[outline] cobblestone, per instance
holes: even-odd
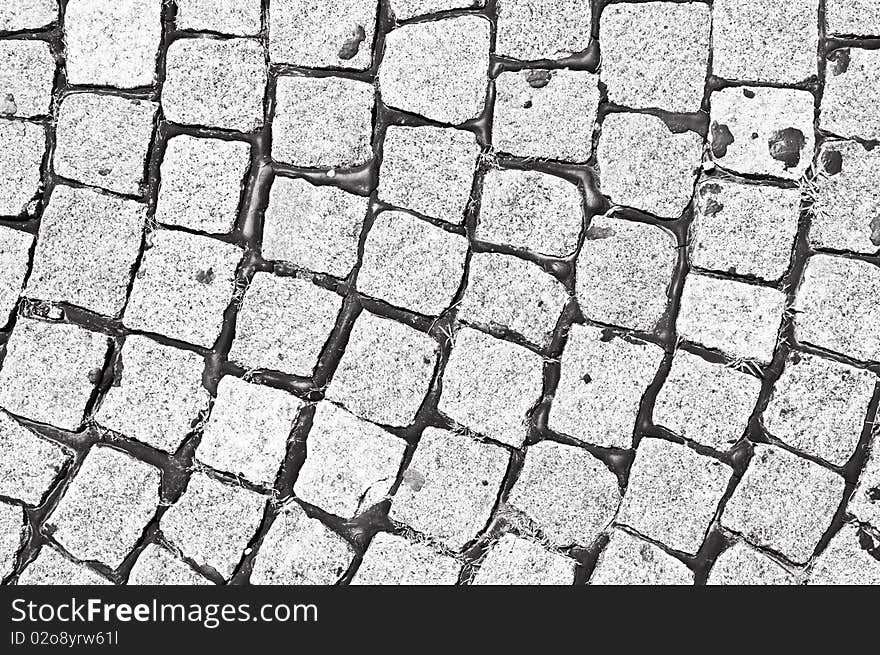
[[[520,446],[526,438],[528,430],[527,422],[528,414],[537,403],[541,395],[543,362],[541,357],[523,347],[503,341],[471,328],[463,328],[455,336],[453,350],[444,372],[442,393],[438,405],[438,410],[474,432],[513,446]]]
[[[404,25],[388,33],[385,42],[385,51],[378,77],[379,88],[384,103],[391,107],[414,113],[439,122],[456,125],[477,117],[484,108],[488,79],[490,23],[478,16],[459,16],[442,20]]]
[[[52,97],[53,81],[56,65],[55,60],[48,45],[40,41],[18,40],[0,41],[0,94],[5,99],[9,93],[13,96],[14,111],[0,111],[6,117],[12,116],[28,118],[49,114]]]
[[[345,353],[327,390],[327,399],[340,403],[355,414],[377,423],[398,426],[410,425],[427,392],[436,364],[438,344],[428,336],[409,327],[364,311],[357,319],[350,335]]]
[[[288,261],[313,271],[345,278],[357,261],[359,237],[367,211],[367,199],[351,194],[330,186],[314,186],[302,179],[276,178],[271,189],[268,206],[265,213],[262,253],[266,259]]]
[[[127,584],[132,585],[202,585],[211,584],[208,580],[196,572],[193,568],[165,547],[150,543],[140,554],[129,574]]]
[[[817,74],[816,57],[819,33],[817,21],[820,0],[804,0],[796,2],[775,2],[771,0],[719,0],[713,6],[713,73],[726,79],[760,82],[791,83],[799,82]]]
[[[0,578],[4,578],[14,571],[17,555],[27,537],[26,516],[21,507],[0,500]]]
[[[368,68],[371,62],[377,10],[377,0],[347,0],[331,3],[316,3],[305,0],[276,0],[269,8],[269,56],[273,62],[293,64],[298,66],[318,68],[328,67],[361,70]]]
[[[30,250],[33,244],[34,240],[32,235],[3,226],[0,230],[0,282],[0,322],[6,323],[9,319],[14,310],[28,272],[28,265]]]
[[[288,277],[279,277],[266,273],[256,273],[247,289],[238,314],[235,337],[228,358],[250,369],[270,369],[304,377],[311,377],[319,357],[334,327],[337,316],[342,306],[342,299],[334,293],[321,288],[306,280]]]
[[[583,449],[548,441],[543,441],[528,448],[524,466],[507,502],[528,515],[540,528],[545,537],[557,547],[577,545],[590,546],[613,519],[620,501],[620,493],[616,476],[600,461]]]
[[[307,454],[305,462],[298,475],[294,488],[297,497],[324,510],[346,518],[350,518],[388,497],[402,461],[406,442],[326,401],[318,404],[306,444]]]
[[[867,262],[824,255],[813,255],[807,262],[793,308],[795,312],[795,337],[801,342],[808,343],[844,354],[859,360],[877,360],[880,356],[880,325],[875,318],[877,311],[875,300],[880,289],[880,269]]]
[[[589,45],[592,23],[590,3],[584,0],[498,0],[498,23],[495,50],[498,55],[523,60],[557,59],[576,54],[586,49]]]
[[[155,513],[159,500],[160,471],[155,468],[113,448],[97,445],[89,452],[58,505],[47,519],[46,530],[72,555],[82,560],[96,560],[112,568],[117,568],[142,534],[144,528]]]
[[[0,495],[21,501],[28,505],[37,506],[62,472],[71,458],[71,451],[29,430],[3,412],[0,412],[0,480]]]
[[[496,151],[517,156],[585,163],[589,160],[592,152],[592,135],[595,124],[599,101],[598,76],[584,71],[559,70],[547,71],[530,69],[520,72],[503,72],[495,79],[496,94],[493,115],[492,144]],[[528,80],[537,73],[548,80],[547,84],[535,86]]]
[[[42,423],[46,423],[62,429],[73,431],[80,429],[89,400],[97,382],[94,371],[101,371],[108,348],[108,338],[98,333],[87,331],[74,325],[47,323],[20,317],[6,346],[6,353],[0,373],[0,406],[12,413]]]
[[[727,487],[732,471],[728,466],[714,459],[700,455],[686,446],[657,439],[642,439],[638,447],[617,521],[633,528],[646,537],[656,540],[675,550],[692,555],[696,554]]]
[[[675,218],[683,211],[691,196],[701,157],[702,141],[699,135],[689,131],[675,133],[659,118],[647,114],[615,113],[605,117],[599,141],[597,160],[601,189],[611,200],[613,204],[637,208],[661,217]]]
[[[825,10],[826,26],[829,33],[844,35],[875,36],[880,34],[880,7],[870,0],[827,0]]]
[[[209,233],[229,233],[235,225],[243,183],[250,164],[250,147],[244,142],[197,138],[181,134],[169,140],[161,166],[161,181],[155,212],[155,220],[163,225],[176,226]]]
[[[260,585],[333,585],[350,566],[354,553],[350,545],[316,519],[311,518],[294,502],[289,502],[279,513],[266,536],[255,561],[251,579],[252,583]]]
[[[147,236],[147,249],[137,271],[123,320],[124,324],[130,328],[158,334],[208,348],[212,347],[221,329],[224,311],[232,297],[235,269],[242,255],[241,250],[234,245],[200,236],[168,230],[157,230]]]
[[[468,243],[466,238],[450,232],[405,212],[383,211],[377,215],[366,237],[357,285],[358,291],[365,295],[380,299],[396,307],[402,307],[426,315],[438,315],[451,305],[464,275]]]
[[[457,225],[463,221],[465,209],[471,193],[471,184],[480,149],[473,135],[465,131],[425,126],[421,127],[389,126],[385,135],[378,187],[378,197],[385,202]]]
[[[166,63],[166,78],[163,85],[162,106],[168,120],[186,125],[202,125],[246,132],[257,129],[263,124],[264,112],[263,99],[267,78],[264,50],[258,41],[247,39],[217,40],[213,39],[180,39],[169,45]]]
[[[837,61],[846,61],[845,67],[829,60],[828,65],[830,73],[827,77],[821,104],[819,119],[819,128],[842,137],[858,137],[876,140],[880,138],[880,51],[855,48],[833,51],[828,57],[836,56]]]
[[[847,507],[848,512],[860,520],[871,525],[876,529],[880,531],[880,446],[875,435],[869,445],[868,457]]]
[[[209,395],[202,385],[204,359],[194,353],[162,345],[143,336],[129,335],[121,349],[112,386],[95,414],[95,421],[101,426],[165,451],[174,452],[193,427],[193,423],[208,407]]]
[[[815,142],[813,119],[815,99],[809,91],[758,87],[730,87],[711,93],[710,153],[715,163],[739,173],[755,175],[768,175],[786,179],[799,179],[810,165]]]
[[[40,167],[46,148],[46,137],[43,127],[29,123],[8,121],[0,119],[0,146],[4,155],[0,163],[0,215],[18,217],[26,213],[28,204],[37,194],[41,187],[40,176]]]
[[[822,145],[819,157],[824,174],[814,178],[814,189],[811,208],[810,244],[814,247],[870,254],[876,253],[880,248],[876,242],[880,243],[880,232],[876,217],[880,214],[880,199],[871,192],[880,182],[880,151],[870,150],[855,142],[829,142]]]
[[[231,35],[252,36],[257,34],[261,27],[261,0],[176,0],[177,9],[176,22],[177,29],[190,30],[209,31]]]
[[[284,391],[265,386],[252,384],[231,376],[224,376],[218,384],[217,395],[196,453],[196,460],[217,470],[239,476],[253,483],[271,487],[287,451],[287,442],[302,403],[298,398]]]
[[[877,377],[870,372],[807,354],[792,353],[787,360],[785,369],[776,383],[767,408],[763,415],[763,422],[769,433],[802,452],[819,457],[836,466],[843,466],[856,449],[861,435],[869,403],[874,392]]]
[[[810,557],[823,534],[828,527],[843,496],[844,480],[836,474],[816,464],[775,446],[755,444],[753,457],[745,474],[729,500],[721,516],[721,523],[727,528],[741,534],[754,544],[770,548],[798,564],[805,563]]]
[[[779,280],[788,270],[798,225],[800,204],[800,195],[798,190],[718,180],[704,181],[698,188],[695,220],[691,229],[691,262],[693,266],[718,272],[757,277],[766,281]]]
[[[30,297],[55,302],[64,302],[110,317],[120,316],[125,305],[133,267],[140,252],[143,230],[146,218],[146,206],[135,201],[119,199],[90,190],[58,185],[53,191],[42,218],[34,252],[32,269],[25,293]]]
[[[612,532],[610,540],[601,553],[589,583],[593,585],[693,585],[693,575],[683,563],[656,546],[617,528]]]
[[[592,218],[577,264],[576,293],[584,316],[592,320],[647,332],[653,330],[666,312],[668,301],[668,293],[677,257],[676,243],[671,234],[656,226],[600,216]]]
[[[654,422],[685,438],[721,451],[730,449],[745,433],[748,421],[755,408],[761,389],[760,379],[726,366],[711,363],[692,353],[682,350],[677,350],[673,359],[672,366],[656,398],[653,413]]]
[[[55,548],[47,544],[42,547],[34,561],[22,572],[17,581],[17,585],[51,585],[55,586],[74,585],[83,585],[92,586],[113,584],[110,580],[81,564],[74,562],[63,555]]]
[[[371,124],[374,101],[374,89],[366,83],[342,78],[311,78],[299,76],[280,76],[277,81],[277,95],[273,128],[272,156],[275,160],[303,167],[354,167],[365,163],[372,158],[371,142],[372,136]]]
[[[241,487],[217,481],[198,470],[191,476],[186,490],[177,502],[169,508],[160,521],[160,528],[164,536],[180,549],[183,554],[197,564],[208,566],[227,579],[232,575],[262,519],[266,497]]]
[[[482,562],[473,580],[473,585],[571,585],[574,579],[575,561],[560,554],[551,552],[532,541],[507,534],[502,537],[488,552]]]
[[[537,172],[513,170],[489,170],[484,178],[479,217],[475,232],[475,238],[491,243],[507,245],[554,257],[566,257],[574,253],[583,224],[582,198],[576,185],[557,177]]]
[[[481,7],[485,4],[484,0],[390,0],[390,5],[394,15],[399,20],[404,20],[423,15],[451,9],[464,8]]]
[[[121,88],[145,87],[154,84],[156,77],[156,63],[162,32],[161,16],[162,0],[67,0],[64,16],[64,36],[66,48],[66,74],[70,84],[111,86]]]
[[[140,195],[144,181],[145,163],[154,127],[154,120],[158,105],[152,102],[94,93],[73,93],[62,98],[58,112],[56,135],[56,144],[53,161],[55,173],[62,177],[123,194]]]
[[[770,363],[777,341],[777,336],[786,300],[783,293],[774,289],[700,275],[692,274],[686,277],[677,324],[681,337],[720,351],[734,359],[746,359],[766,363]]]
[[[58,9],[57,0],[9,0],[0,7],[0,31],[14,31],[41,28],[50,24],[58,19]]]
[[[477,441],[466,435],[429,427],[424,431],[392,502],[389,518],[405,524],[438,540],[453,550],[459,550],[472,540],[486,527],[508,465],[509,456],[501,447]]]
[[[838,534],[834,536],[826,548],[817,558],[808,579],[808,584],[819,585],[880,585],[880,560],[868,552],[861,542],[862,538],[857,527],[853,524],[845,524]],[[868,535],[868,540],[873,543],[877,542]]]
[[[561,373],[558,386],[550,410],[548,424],[551,429],[599,446],[630,448],[637,415],[641,399],[656,374],[662,359],[662,352],[658,347],[635,340],[624,339],[596,327],[574,324],[561,358]]]
[[[709,573],[707,585],[788,585],[795,584],[795,577],[777,562],[744,542],[739,541],[719,555]]]
[[[352,585],[452,585],[457,582],[461,566],[454,558],[438,553],[423,543],[410,541],[403,537],[380,532],[373,538],[360,566],[352,581]]]
[[[467,287],[459,307],[458,319],[487,329],[500,328],[512,331],[538,346],[546,346],[550,339],[569,296],[568,292],[562,284],[535,264],[513,256],[497,253],[478,253],[471,256]]]
[[[710,31],[710,7],[701,3],[648,2],[644,3],[624,3],[607,6],[602,13],[600,40],[603,44],[602,57],[602,78],[607,87],[610,102],[632,108],[654,107],[674,112],[695,112],[700,110],[708,67]]]

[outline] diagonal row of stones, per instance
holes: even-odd
[[[880,340],[877,318],[880,155],[879,11],[871,0],[605,3],[582,0],[498,0],[476,8],[466,0],[349,0],[315,6],[299,1],[11,0],[0,9],[0,309],[7,324],[0,380],[0,574],[20,584],[57,583],[537,583],[868,582],[879,581],[880,457],[872,447]]]

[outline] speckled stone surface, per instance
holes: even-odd
[[[488,79],[490,23],[480,16],[459,16],[441,20],[409,24],[394,29],[386,36],[384,56],[379,70],[378,83],[383,100],[388,106],[423,116],[442,123],[456,125],[477,117],[484,108]],[[431,53],[432,57],[425,57],[425,53]]]
[[[702,138],[692,131],[674,132],[660,118],[647,114],[625,113],[612,113],[603,120],[597,155],[597,164],[602,192],[609,197],[613,204],[639,209],[658,216],[674,218],[682,213],[691,196],[702,153]]]
[[[520,156],[583,163],[590,159],[592,151],[592,135],[595,124],[599,101],[598,75],[585,71],[528,69],[520,72],[502,72],[495,80],[495,100],[493,114],[492,145],[497,152]]]
[[[858,360],[877,360],[880,356],[880,324],[874,319],[878,311],[874,301],[880,288],[880,269],[868,262],[824,255],[815,255],[808,259],[793,308],[797,313],[795,317],[795,337],[800,341],[843,354]]]
[[[808,561],[819,541],[831,523],[832,517],[843,497],[844,481],[839,475],[817,464],[775,446],[759,444],[754,446],[754,455],[745,474],[727,503],[720,519],[723,526],[742,535],[757,545],[767,547],[798,564]]]
[[[880,149],[880,5],[874,0],[270,0],[3,0],[0,4],[0,581],[7,584],[260,585],[877,584],[880,553],[880,455],[876,432],[880,354]],[[505,615],[532,617],[522,605]]]

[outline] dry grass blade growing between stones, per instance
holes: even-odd
[[[340,0],[4,0],[0,5],[0,579],[6,584],[434,584],[527,585],[880,584],[880,439],[876,425],[880,363],[880,5],[876,0]]]

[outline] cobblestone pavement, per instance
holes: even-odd
[[[7,583],[358,584],[804,584],[880,583],[880,449],[874,437],[880,367],[880,5],[876,0],[715,0],[711,2],[612,2],[601,0],[365,0],[5,0],[0,6],[0,309],[0,574]]]

